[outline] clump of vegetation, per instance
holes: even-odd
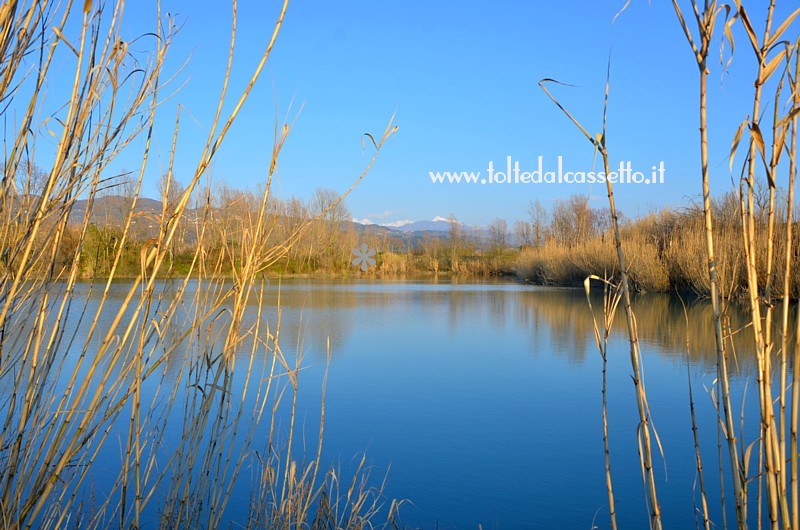
[[[615,249],[617,272],[608,274],[610,260],[588,231],[569,231],[574,237],[558,240],[548,252],[534,250],[522,253],[519,266],[525,274],[544,277],[561,273],[565,281],[574,281],[583,273],[597,347],[603,361],[603,389],[602,412],[610,527],[617,526],[608,434],[606,357],[608,334],[619,305],[624,310],[630,347],[632,377],[640,424],[637,430],[639,461],[650,528],[662,529],[662,514],[655,473],[653,439],[657,440],[644,387],[639,327],[632,309],[630,291],[639,273],[655,286],[666,280],[670,288],[690,288],[711,298],[711,312],[705,325],[716,352],[716,374],[711,392],[716,412],[717,454],[722,526],[743,529],[750,527],[797,528],[800,517],[800,369],[800,341],[791,338],[800,336],[800,311],[790,327],[790,299],[797,298],[798,276],[795,188],[797,168],[797,130],[800,113],[800,37],[786,35],[800,13],[800,7],[783,20],[774,20],[775,1],[768,4],[762,37],[757,36],[746,8],[737,0],[734,7],[707,1],[701,5],[691,0],[691,23],[687,21],[677,0],[671,2],[695,60],[699,75],[700,186],[703,201],[698,208],[684,212],[665,212],[623,225],[616,208],[612,184],[607,182],[612,237],[599,236]],[[737,30],[755,52],[755,78],[752,108],[743,110],[744,120],[732,136],[730,163],[732,172],[741,141],[749,144],[736,191],[714,199],[710,191],[706,82],[710,70],[709,53],[718,24],[723,24],[724,39],[732,55]],[[744,404],[734,404],[729,387],[729,360],[735,354],[750,359],[755,365],[759,417],[746,417]],[[690,381],[688,392],[700,501],[695,507],[697,526],[707,529],[717,525],[710,518],[699,429],[694,411],[694,397]],[[556,82],[545,78],[539,85],[593,146],[608,174],[606,115],[610,87],[607,80],[602,132],[592,136],[552,95],[546,86]],[[749,321],[734,328],[727,311],[734,295],[747,304]],[[590,295],[592,284],[602,283],[604,294],[601,311],[594,309]],[[749,335],[746,350],[734,345],[734,337],[745,329]],[[753,440],[744,438],[750,424],[758,425],[758,436]],[[772,90],[767,115],[761,116],[767,87]],[[572,220],[586,219],[586,208],[574,209]],[[725,499],[735,507],[735,521],[729,522]],[[557,265],[549,268],[548,255],[556,256]],[[693,347],[686,337],[687,356]],[[637,256],[645,256],[637,270]],[[691,326],[686,310],[686,327]]]
[[[598,273],[616,277],[618,270],[614,250],[607,244],[614,238],[602,211],[589,207],[587,198],[574,196],[567,200],[557,202],[551,215],[537,203],[530,205],[537,218],[525,223],[530,228],[536,225],[540,235],[528,245],[523,246],[516,261],[516,270],[521,277],[536,283],[560,285],[581,285],[587,276]],[[711,297],[711,287],[707,269],[705,230],[702,208],[691,207],[681,210],[667,209],[635,219],[621,220],[620,228],[623,247],[630,258],[628,274],[636,291],[691,292],[704,297]],[[747,289],[745,256],[741,249],[741,220],[739,200],[736,193],[729,192],[711,200],[710,206],[715,222],[713,226],[717,279],[722,295],[731,298],[742,298]],[[759,188],[756,196],[754,220],[758,231],[765,231],[769,228],[768,193]],[[769,246],[765,240],[756,243],[757,265],[761,270],[760,289],[766,289],[765,265]],[[784,206],[773,213],[773,228],[786,231],[790,218],[783,195]],[[775,272],[780,275],[798,266],[798,256],[792,253],[789,262],[775,263]],[[800,292],[800,278],[791,274],[789,285],[789,296],[795,300]],[[785,253],[786,241],[773,242],[773,251]],[[772,285],[772,294],[777,298],[783,295],[783,285]],[[792,232],[793,248],[797,248],[798,240],[797,230]]]
[[[610,277],[615,277],[619,267],[612,247],[598,237],[570,248],[549,241],[541,246],[523,250],[518,257],[516,265],[518,274],[529,281],[546,285],[580,286],[588,275],[586,271],[597,271]],[[633,289],[642,292],[658,292],[670,290],[670,281],[666,264],[659,258],[657,247],[651,242],[634,239],[623,241],[623,247],[632,260],[628,271]]]
[[[320,194],[310,219],[299,218],[276,239],[271,236],[281,221],[270,192],[275,163],[290,130],[288,123],[277,129],[267,181],[262,191],[241,198],[221,196],[226,204],[213,204],[199,187],[267,61],[282,24],[287,5],[285,1],[251,77],[237,90],[230,81],[236,31],[234,2],[228,67],[214,118],[192,175],[180,186],[173,172],[174,144],[162,184],[162,196],[155,209],[142,214],[141,184],[150,158],[155,119],[170,78],[165,61],[177,30],[173,18],[159,14],[156,30],[138,41],[136,50],[151,42],[149,53],[137,51],[123,39],[123,2],[90,2],[57,4],[11,0],[0,8],[0,97],[8,124],[4,138],[0,208],[0,397],[4,412],[0,434],[0,515],[4,528],[216,528],[234,521],[249,528],[362,528],[379,525],[378,514],[393,519],[397,503],[384,507],[380,492],[371,488],[361,468],[347,486],[321,462],[322,421],[316,453],[300,452],[295,423],[301,356],[286,355],[280,345],[280,319],[270,322],[264,313],[262,273],[282,259],[303,260],[292,251],[303,236],[325,243],[316,221],[329,222],[343,199]],[[142,144],[141,166],[125,175],[125,186],[116,186],[108,165],[124,150]],[[233,514],[232,496],[249,491],[250,507]],[[395,128],[391,123],[375,143],[375,157]],[[224,208],[239,201],[248,202],[238,218]],[[174,139],[180,135],[181,112],[175,118]],[[114,280],[124,275],[130,280],[112,289]],[[165,274],[175,276],[172,282],[156,281]],[[248,483],[245,469],[258,471]],[[78,282],[85,275],[94,279],[89,285]],[[38,143],[44,137],[55,137],[55,143]],[[327,243],[322,253],[339,250]],[[92,486],[102,481],[101,496]]]

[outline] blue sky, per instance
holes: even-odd
[[[537,199],[545,206],[572,194],[589,194],[598,208],[605,204],[604,185],[437,185],[430,182],[429,171],[480,171],[485,174],[489,160],[502,166],[509,155],[525,170],[535,169],[537,157],[542,155],[545,167],[553,168],[560,154],[567,170],[590,171],[593,163],[593,149],[536,84],[545,76],[576,86],[552,88],[554,93],[592,133],[600,130],[607,59],[612,58],[608,142],[612,165],[625,161],[644,171],[663,160],[666,171],[663,186],[616,186],[618,206],[627,216],[641,215],[654,208],[690,205],[700,191],[697,102],[698,69],[670,3],[634,1],[612,26],[612,20],[625,2],[559,2],[379,1],[318,2],[292,1],[270,62],[213,167],[212,177],[244,189],[265,181],[276,121],[299,114],[279,161],[277,194],[308,197],[317,186],[345,191],[367,163],[371,150],[362,148],[362,133],[380,134],[393,114],[400,130],[386,145],[372,171],[346,201],[354,217],[381,222],[455,215],[467,224],[487,224],[499,216],[510,222],[525,218],[529,201]],[[185,106],[176,167],[178,179],[188,180],[215,109],[227,55],[231,14],[227,2],[183,3],[165,1],[162,5],[182,23],[168,66],[174,70],[189,59],[177,82],[188,83],[162,110],[156,141],[162,165],[166,164],[176,103]],[[739,26],[735,60],[724,77],[718,59],[719,40],[714,43],[709,81],[710,165],[715,192],[733,188],[727,160],[736,126],[750,113],[755,66],[752,52]],[[272,32],[279,2],[242,2],[239,8],[239,39],[231,94],[241,89]],[[155,13],[139,4],[128,7],[128,37],[153,27]],[[766,1],[747,3],[757,33],[762,31]],[[159,161],[154,159],[143,194],[156,197]],[[114,166],[136,168],[135,154],[124,154]],[[790,12],[789,2],[778,2],[777,16],[782,19]],[[797,36],[798,22],[786,34]]]

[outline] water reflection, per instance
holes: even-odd
[[[545,344],[555,342],[558,354],[565,356],[572,362],[581,363],[596,353],[593,336],[591,315],[583,289],[545,288],[507,282],[473,284],[460,281],[429,281],[425,283],[405,281],[363,283],[342,281],[321,284],[310,280],[294,280],[271,286],[267,302],[274,307],[281,296],[283,336],[304,336],[306,351],[313,355],[325,354],[328,336],[334,344],[345,344],[363,312],[372,309],[396,308],[399,315],[412,310],[439,320],[445,313],[448,332],[454,333],[466,323],[478,319],[500,330],[510,322],[528,332],[530,353],[535,356]],[[685,298],[667,294],[647,294],[635,297],[633,304],[643,348],[651,347],[655,353],[681,362],[685,362],[688,342],[689,358],[704,369],[712,369],[716,362],[716,345],[712,322],[712,308],[707,299]],[[729,351],[737,356],[729,368],[734,372],[752,367],[753,339],[745,307],[733,304],[727,308],[726,316],[734,333],[728,340]],[[626,338],[625,315],[620,307],[614,324],[613,337]],[[602,295],[595,292],[593,303],[596,312],[602,307]],[[794,308],[789,318],[794,319]],[[341,353],[333,349],[334,356]],[[276,320],[274,313],[268,316]]]

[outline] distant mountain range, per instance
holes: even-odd
[[[91,215],[90,222],[120,227],[124,224],[130,199],[119,196],[103,196],[95,198]],[[162,201],[141,197],[137,201],[135,212],[138,218],[142,218],[148,226],[158,225],[158,218],[162,211]],[[88,205],[88,200],[81,199],[76,201],[70,213],[69,223],[82,224]]]
[[[437,216],[430,220],[403,220],[386,223],[375,223],[367,219],[351,219],[352,225],[358,233],[393,234],[414,240],[421,240],[425,237],[448,237],[451,225],[451,221],[441,216]],[[102,225],[123,226],[127,213],[128,199],[118,196],[106,196],[95,198],[90,221]],[[138,198],[136,208],[135,225],[149,237],[154,236],[158,228],[162,205],[161,201],[145,198]],[[80,224],[85,216],[88,200],[77,200],[69,216],[71,223]],[[465,225],[461,223],[462,233],[468,237],[479,239],[485,235],[486,230],[482,227]],[[190,208],[185,214],[190,219],[196,212]]]
[[[381,224],[372,222],[368,219],[358,219],[354,218],[352,221],[355,225],[378,227],[382,227],[391,231],[408,233],[421,232],[449,232],[451,220],[438,216],[431,220],[412,221],[408,220],[404,220]]]

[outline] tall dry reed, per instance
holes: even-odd
[[[263,191],[237,229],[219,228],[209,196],[200,190],[211,166],[265,66],[282,26],[288,2],[284,1],[250,77],[237,89],[232,82],[237,26],[237,1],[231,3],[230,47],[216,110],[190,179],[180,187],[173,171],[183,112],[178,107],[162,190],[163,198],[155,236],[138,244],[131,281],[114,284],[134,236],[139,195],[151,158],[156,119],[164,100],[175,92],[165,62],[177,31],[175,20],[157,7],[158,26],[134,46],[125,40],[124,2],[83,3],[9,0],[0,9],[0,93],[7,122],[0,203],[0,396],[5,412],[0,439],[0,515],[4,528],[217,527],[232,522],[232,504],[246,469],[258,467],[262,476],[247,487],[253,503],[239,522],[254,528],[306,528],[317,520],[328,527],[356,529],[372,525],[383,501],[358,472],[346,497],[321,461],[324,407],[315,454],[298,454],[296,416],[301,355],[283,353],[279,320],[270,322],[265,314],[263,270],[284,257],[313,223],[344,200],[340,196],[277,243],[269,237],[278,222],[271,202],[271,185],[280,153],[292,124],[276,123],[271,161]],[[119,154],[141,145],[140,166],[130,173],[130,191],[118,231],[98,247],[94,204],[114,183],[108,168]],[[197,242],[184,274],[165,284],[158,280],[171,265],[177,234],[191,229]],[[103,252],[103,264],[90,284],[78,283],[87,256]],[[354,185],[363,178],[395,127],[391,124],[374,140],[374,154]],[[78,227],[68,225],[79,198],[88,202]],[[202,204],[190,229],[185,223],[192,198]],[[279,430],[279,410],[288,414],[289,427]],[[91,493],[97,480],[107,486],[99,497]],[[260,426],[267,428],[268,440],[256,439]],[[152,46],[148,52],[137,52],[147,40]],[[317,511],[335,505],[330,517]]]

